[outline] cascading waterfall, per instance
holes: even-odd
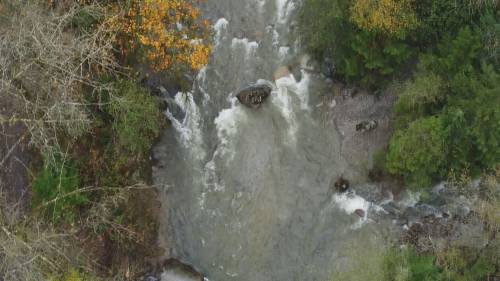
[[[183,114],[176,115],[168,109],[166,115],[173,125],[166,130],[154,153],[160,163],[154,170],[153,176],[156,184],[164,187],[162,198],[165,211],[162,240],[173,256],[194,265],[212,281],[235,280],[245,281],[298,280],[327,280],[334,263],[338,260],[338,248],[366,218],[368,212],[372,205],[357,195],[332,195],[330,188],[332,180],[347,172],[348,165],[340,155],[340,135],[333,126],[321,124],[313,113],[312,104],[318,100],[311,86],[320,82],[306,71],[305,60],[288,35],[297,3],[291,0],[214,0],[204,6],[205,13],[214,23],[214,50],[210,64],[199,72],[191,93],[178,93],[169,103],[181,109]],[[259,109],[249,109],[238,103],[235,97],[238,89],[256,82],[273,84],[273,91],[269,99]],[[294,64],[295,68],[273,82],[273,73],[279,66]],[[364,209],[365,217],[359,218],[347,215],[357,209]]]

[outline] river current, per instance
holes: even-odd
[[[170,255],[192,265],[213,281],[237,280],[244,281],[327,280],[342,260],[341,247],[348,241],[361,237],[360,233],[376,235],[372,224],[365,222],[373,204],[356,195],[337,195],[330,190],[331,183],[341,175],[356,175],[341,154],[341,133],[331,124],[324,124],[315,112],[324,80],[312,71],[308,57],[302,53],[294,35],[297,2],[292,0],[209,0],[203,6],[204,15],[214,23],[213,53],[209,64],[199,72],[189,93],[177,93],[168,98],[169,108],[165,113],[172,125],[167,128],[153,155],[160,160],[153,173],[154,183],[160,187],[160,194],[163,205],[160,240]],[[259,109],[251,109],[239,104],[235,97],[237,90],[254,83],[269,83],[273,88],[272,94]],[[352,214],[357,208],[365,211],[363,218]],[[289,73],[282,69],[288,67]]]

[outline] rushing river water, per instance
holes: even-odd
[[[203,7],[205,14],[214,24],[214,48],[210,64],[199,72],[190,94],[178,93],[169,100],[170,108],[166,113],[172,124],[166,131],[154,153],[160,164],[154,169],[154,183],[163,187],[164,217],[160,238],[173,256],[193,265],[212,281],[237,280],[244,281],[327,280],[335,264],[340,260],[339,248],[357,232],[366,231],[369,227],[361,225],[365,219],[350,215],[355,209],[363,209],[368,213],[371,204],[358,196],[340,196],[328,191],[332,181],[341,175],[350,175],[354,173],[341,154],[341,136],[334,126],[325,126],[313,112],[318,99],[317,89],[322,82],[304,70],[307,60],[292,37],[297,2],[290,0],[210,0]],[[258,109],[249,109],[238,103],[235,97],[239,89],[255,82],[272,83],[274,89],[269,99]],[[276,69],[284,65],[292,65],[291,74],[274,80]]]

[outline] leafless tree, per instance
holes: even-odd
[[[89,31],[73,29],[70,23],[81,13],[105,13],[104,9],[95,4],[89,10],[89,6],[81,6],[76,3],[63,10],[50,8],[42,1],[30,1],[12,0],[9,9],[0,10],[3,15],[0,30],[0,96],[13,95],[23,100],[22,105],[13,116],[0,116],[0,122],[23,122],[28,130],[31,144],[37,147],[50,163],[62,149],[59,136],[63,135],[70,142],[87,131],[90,126],[91,120],[88,115],[84,93],[103,90],[109,87],[106,83],[100,82],[96,74],[107,74],[114,73],[120,68],[114,60],[112,41],[113,33],[108,30],[106,24],[98,24]]]

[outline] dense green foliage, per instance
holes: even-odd
[[[426,280],[431,281],[446,281],[450,280],[459,281],[475,281],[483,280],[488,276],[495,272],[495,256],[490,253],[481,255],[480,257],[468,261],[465,254],[461,253],[462,249],[452,248],[443,253],[440,260],[441,266],[437,264],[437,260],[436,256],[430,255],[419,255],[412,250],[395,250],[386,256],[386,260],[392,260],[391,266],[395,266],[400,268],[407,267],[407,274],[406,278],[401,280],[416,281]],[[398,258],[398,260],[394,260],[394,256]]]
[[[427,117],[412,122],[407,129],[396,131],[390,143],[387,156],[386,168],[390,173],[402,175],[411,187],[425,187],[431,184],[433,179],[439,178],[444,163],[446,159],[443,153],[444,149],[442,120],[437,117]]]
[[[399,95],[398,99],[395,104],[393,109],[394,113],[397,117],[395,127],[398,129],[404,129],[413,121],[424,116],[433,114],[437,111],[445,97],[442,95],[441,90],[444,86],[441,78],[435,74],[422,71],[416,74],[413,80],[407,82]]]
[[[478,21],[480,15],[480,11],[487,7],[484,6],[490,5],[493,1],[479,1],[457,0],[441,0],[437,1],[429,0],[420,0],[415,3],[415,10],[418,16],[420,22],[419,27],[416,31],[417,43],[423,46],[432,46],[441,40],[445,35],[454,34],[463,26]]]
[[[386,84],[385,78],[389,77],[402,67],[412,54],[412,50],[402,36],[394,36],[377,31],[363,30],[352,23],[349,17],[350,2],[345,0],[307,0],[302,7],[299,14],[301,40],[307,51],[319,60],[326,58],[334,59],[337,75],[348,82],[359,82],[366,87],[378,87]]]
[[[438,44],[436,51],[423,54],[420,59],[420,64],[413,81],[408,83],[400,95],[394,107],[396,131],[389,145],[386,167],[390,173],[402,176],[409,185],[425,188],[429,186],[433,181],[446,176],[449,171],[467,171],[476,176],[483,171],[495,168],[500,162],[499,140],[500,136],[500,76],[498,65],[489,63],[483,56],[481,36],[482,28],[471,28],[466,26],[459,30],[455,38],[445,38]],[[415,125],[429,117],[434,116],[441,120],[441,127],[436,127],[436,132],[430,130],[415,132]],[[432,139],[440,144],[439,151],[430,149],[428,142],[412,143],[413,149],[409,147],[410,143],[403,141],[418,138]],[[427,154],[427,160],[435,160],[425,164],[421,162],[423,154]],[[414,133],[425,134],[419,138]]]
[[[500,162],[500,71],[500,14],[497,1],[440,0],[436,1],[376,0],[305,0],[299,12],[300,36],[304,48],[319,60],[334,60],[337,77],[350,83],[358,83],[372,89],[384,87],[393,78],[403,79],[413,72],[412,78],[404,83],[394,107],[394,122],[395,132],[390,142],[384,164],[388,172],[405,180],[408,185],[414,188],[424,188],[445,177],[452,171],[460,173],[466,171],[475,177],[485,170],[494,169]]]
[[[75,166],[70,163],[59,162],[56,168],[47,165],[43,170],[39,172],[32,185],[33,197],[33,203],[35,208],[39,207],[55,222],[59,222],[64,221],[71,222],[75,219],[77,208],[87,202],[88,198],[86,194],[78,192],[80,182],[79,175],[79,171]]]
[[[421,1],[387,0],[383,1],[365,0],[348,1],[344,0],[306,0],[300,10],[299,17],[300,39],[306,50],[319,60],[332,59],[336,66],[336,75],[347,82],[360,84],[370,88],[382,87],[387,84],[387,80],[403,70],[410,70],[411,62],[422,52],[433,48],[440,42],[446,42],[453,38],[463,26],[482,25],[484,39],[490,56],[498,60],[498,38],[499,26],[494,1],[473,1],[459,0]]]
[[[157,99],[148,93],[146,89],[132,81],[121,79],[116,81],[110,78],[106,78],[112,87],[112,91],[104,91],[90,97],[89,103],[99,105],[92,108],[95,118],[94,134],[85,136],[80,140],[82,149],[89,152],[83,155],[74,155],[82,164],[88,167],[83,178],[93,184],[103,186],[132,185],[149,178],[148,165],[150,149],[158,136],[164,123]]]
[[[357,258],[351,262],[355,262],[357,270],[335,272],[332,280],[353,280],[396,281],[481,281],[493,275],[498,265],[498,259],[493,251],[498,249],[494,247],[486,248],[484,252],[478,253],[473,251],[468,255],[463,252],[467,249],[451,248],[441,253],[437,253],[419,254],[411,248],[392,248],[386,249],[379,247],[377,248],[357,249],[362,252],[349,258]]]
[[[157,103],[151,95],[133,82],[122,80],[116,83],[116,95],[111,96],[111,100],[108,109],[109,114],[113,117],[112,129],[115,135],[117,148],[121,148],[133,153],[146,153],[159,133],[161,125],[160,118],[161,114]]]

